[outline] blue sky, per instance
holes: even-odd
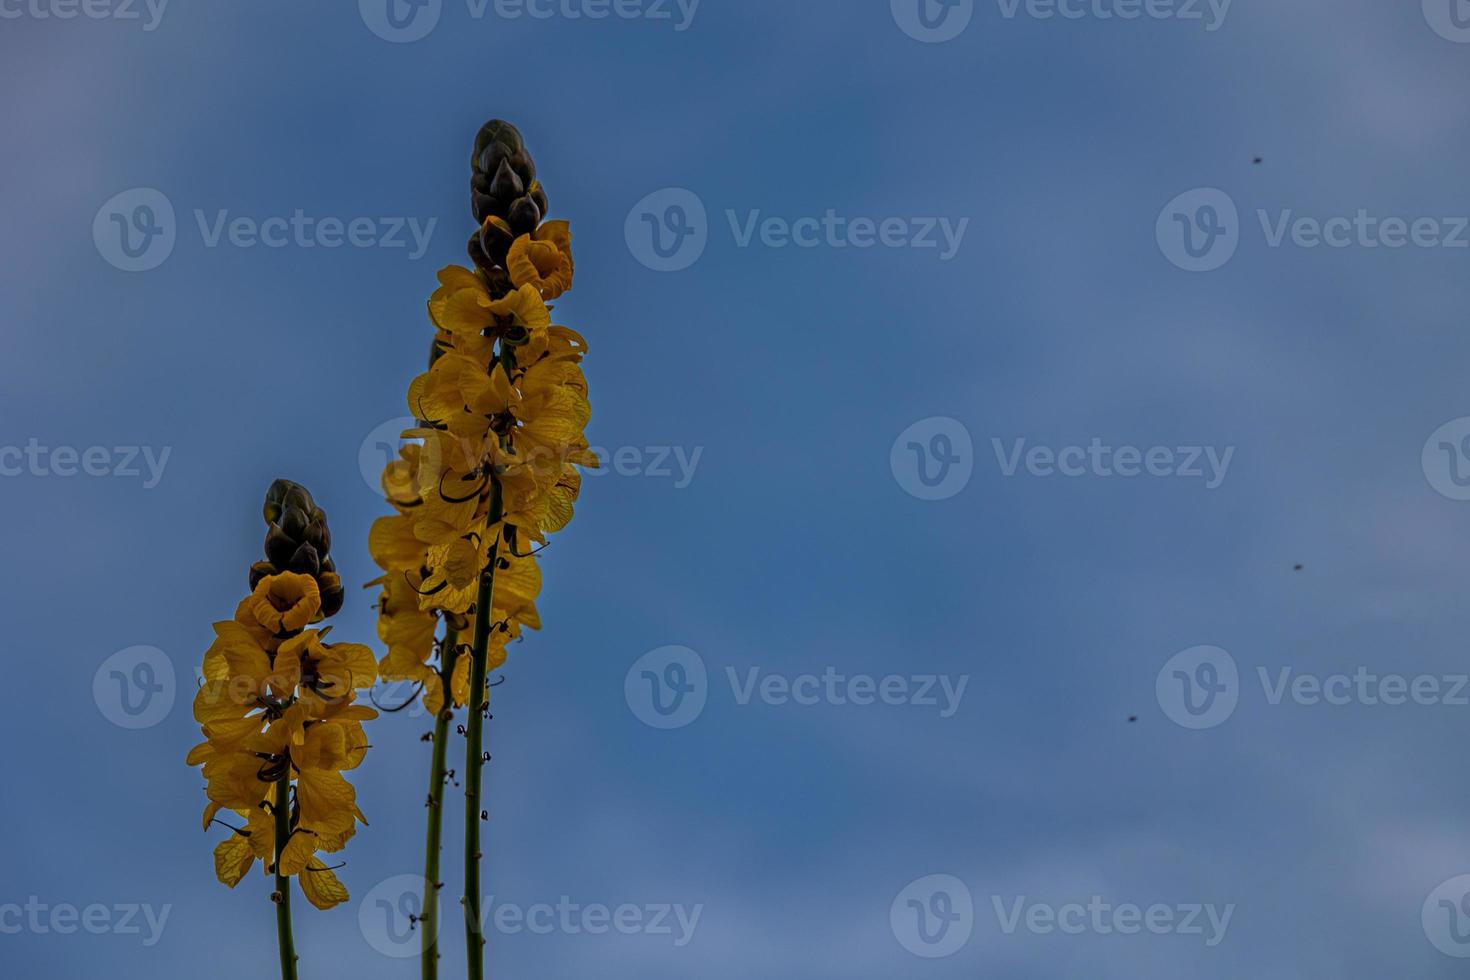
[[[0,962],[17,975],[260,976],[274,968],[274,927],[261,876],[228,891],[214,880],[188,702],[212,621],[230,616],[260,545],[259,499],[277,475],[306,483],[329,513],[349,600],[336,632],[372,640],[367,529],[384,507],[361,474],[427,350],[424,304],[439,266],[464,260],[469,145],[481,121],[504,116],[526,133],[557,216],[576,233],[577,283],[557,312],[591,342],[592,443],[623,462],[587,482],[576,520],[544,556],[543,630],[513,650],[490,729],[487,904],[525,914],[567,900],[572,926],[491,930],[493,977],[1160,978],[1458,976],[1469,948],[1470,800],[1462,765],[1466,539],[1470,531],[1466,310],[1469,5],[1356,0],[1131,6],[1124,0],[1044,5],[981,0],[949,10],[900,0],[434,3],[389,25],[384,4],[93,4],[69,20],[66,0],[2,0],[0,46],[12,83],[0,99],[4,349],[0,473],[14,567],[4,599],[15,682],[0,898]],[[327,914],[297,905],[302,975],[412,976],[417,964],[384,955],[378,903],[421,864],[427,721],[404,714],[374,722],[369,761],[353,776],[368,820],[340,872],[355,901]],[[656,728],[638,692],[677,659],[704,705],[683,727]],[[585,909],[633,907],[642,926],[591,935]],[[125,710],[113,673],[165,687],[137,716]],[[446,896],[458,896],[458,806],[446,820]],[[688,246],[661,272],[650,229]],[[1129,905],[1173,924],[1127,933]],[[92,906],[96,935],[50,916]],[[443,975],[463,969],[458,930],[449,930]],[[1422,695],[1393,705],[1393,674]]]

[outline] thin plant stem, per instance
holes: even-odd
[[[491,630],[494,577],[498,559],[499,534],[490,548],[487,562],[481,573],[477,594],[474,638],[471,654],[468,721],[467,726],[464,904],[468,974],[469,980],[484,980],[484,941],[481,920],[480,878],[481,844],[480,828],[482,808],[481,799],[484,721],[488,711],[487,676],[488,644]],[[489,523],[492,527],[502,519],[501,487],[498,480],[492,483]]]
[[[290,878],[280,873],[282,854],[290,836],[290,766],[288,765],[275,784],[276,796],[273,806],[275,829],[275,877],[277,926],[282,976],[283,980],[297,980],[297,958],[295,950],[290,908],[291,890]]]
[[[442,833],[443,805],[445,792],[448,728],[452,715],[452,679],[458,657],[458,631],[448,625],[441,646],[439,674],[441,678],[444,703],[436,718],[433,732],[425,858],[425,887],[420,918],[422,945],[422,980],[437,980],[437,941],[439,929],[438,914],[438,895],[443,883],[439,881]]]

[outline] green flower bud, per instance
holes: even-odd
[[[315,577],[321,573],[319,553],[310,543],[302,543],[294,553],[287,567],[287,571],[308,575]]]
[[[292,484],[282,501],[283,508],[288,509],[295,508],[310,514],[315,507],[313,500],[305,488],[297,484]]]
[[[318,580],[320,590],[322,607],[321,613],[325,617],[331,617],[341,610],[345,600],[345,591],[338,576],[334,573],[323,573]]]
[[[262,561],[254,564],[251,568],[249,578],[249,583],[252,593],[261,580],[271,575],[277,574],[277,570],[275,566],[269,562]]]
[[[524,140],[517,128],[504,120],[493,119],[483,125],[477,135],[471,161],[472,169],[484,153],[493,144],[503,145],[511,154],[524,148]]]
[[[299,542],[305,537],[310,521],[307,511],[293,506],[287,506],[281,518],[280,525],[285,534],[295,541]]]
[[[524,196],[514,201],[509,210],[508,221],[512,230],[517,236],[531,233],[540,225],[541,212],[530,196]]]
[[[325,555],[330,551],[331,539],[330,531],[325,521],[321,519],[316,519],[308,526],[305,533],[305,540],[314,547],[320,555]]]
[[[490,195],[499,201],[511,201],[525,194],[525,184],[506,161],[502,161],[491,184]]]
[[[280,525],[272,523],[269,528],[265,541],[264,547],[267,560],[277,567],[282,568],[288,565],[300,543],[284,532]]]

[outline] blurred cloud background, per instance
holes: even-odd
[[[1256,673],[1463,673],[1470,505],[1436,492],[1420,460],[1431,432],[1470,413],[1465,249],[1270,246],[1257,216],[1466,216],[1470,48],[1441,35],[1417,3],[1237,0],[1213,32],[1203,20],[1033,17],[984,0],[952,41],[916,41],[884,0],[663,4],[670,17],[573,18],[590,0],[560,0],[543,19],[444,1],[426,37],[390,44],[356,3],[169,4],[159,16],[59,19],[5,0],[0,161],[4,446],[169,448],[161,478],[6,475],[9,784],[0,903],[171,905],[162,937],[4,929],[0,960],[14,976],[259,977],[275,969],[268,882],[255,874],[231,892],[214,881],[199,774],[182,763],[198,732],[188,706],[212,621],[231,616],[263,537],[258,503],[276,475],[304,482],[328,511],[349,599],[338,636],[374,639],[367,529],[385,507],[359,471],[427,353],[426,303],[438,267],[465,260],[469,143],[487,117],[515,120],[535,155],[556,217],[572,220],[579,276],[557,315],[589,337],[594,446],[703,450],[691,479],[611,472],[587,479],[576,522],[544,555],[543,631],[517,647],[493,702],[486,892],[500,902],[703,906],[691,943],[657,935],[492,934],[492,977],[1138,978],[1452,977],[1464,968],[1428,941],[1420,908],[1442,881],[1470,872],[1464,706],[1269,704]],[[370,823],[344,853],[353,903],[323,914],[297,903],[302,975],[413,976],[365,941],[358,906],[380,881],[421,870],[428,721],[404,713],[372,724],[373,752],[353,777]],[[1227,937],[1004,933],[991,903],[1089,901],[1235,904]],[[1186,478],[1005,476],[993,447],[1026,444],[1235,447],[1219,489]],[[818,674],[969,676],[961,706],[738,703],[726,673]],[[956,256],[933,249],[740,246],[731,220],[819,217],[970,220]],[[208,245],[196,219],[293,217],[435,222],[422,257],[413,248]],[[1170,656],[1203,643],[1228,649],[1242,672],[1239,709],[1219,727],[1189,732],[1160,708],[1154,680]],[[1191,188],[1221,188],[1240,209],[1239,251],[1218,271],[1190,274],[1173,265],[1154,234],[1161,208]],[[674,643],[697,651],[709,669],[708,706],[691,726],[660,732],[629,710],[623,679],[639,656]],[[937,873],[964,881],[975,901],[974,936],[950,958],[915,958],[890,928],[890,905],[910,882]],[[956,418],[973,438],[973,478],[948,500],[917,500],[889,468],[898,434],[935,415]],[[708,248],[687,270],[653,272],[624,236],[631,208],[663,188],[688,188],[707,209]],[[156,188],[176,210],[174,250],[156,269],[122,272],[93,242],[103,204],[133,188]],[[93,695],[94,673],[118,650],[161,649],[176,675],[174,708],[151,728],[121,729]],[[458,793],[446,820],[444,977],[460,973]]]

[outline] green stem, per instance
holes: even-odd
[[[290,765],[276,782],[276,798],[273,808],[275,827],[275,887],[277,895],[277,926],[282,976],[283,980],[297,980],[296,956],[290,910],[291,888],[290,878],[280,874],[281,856],[290,836]]]
[[[452,679],[458,655],[458,632],[452,627],[446,627],[440,654],[441,665],[439,670],[445,702],[436,718],[433,733],[425,859],[425,890],[420,918],[422,933],[422,980],[433,980],[437,977],[438,897],[442,884],[439,879],[442,832],[443,805],[446,781],[446,759],[449,722],[452,716]]]
[[[482,980],[484,973],[484,944],[481,922],[480,876],[481,844],[480,836],[483,735],[485,717],[488,712],[487,677],[488,646],[492,623],[493,590],[499,543],[498,531],[496,541],[491,545],[486,564],[482,570],[478,587],[469,692],[469,709],[467,727],[464,904],[468,974],[469,980]],[[488,524],[492,526],[501,521],[503,503],[500,483],[496,479],[492,484]]]

